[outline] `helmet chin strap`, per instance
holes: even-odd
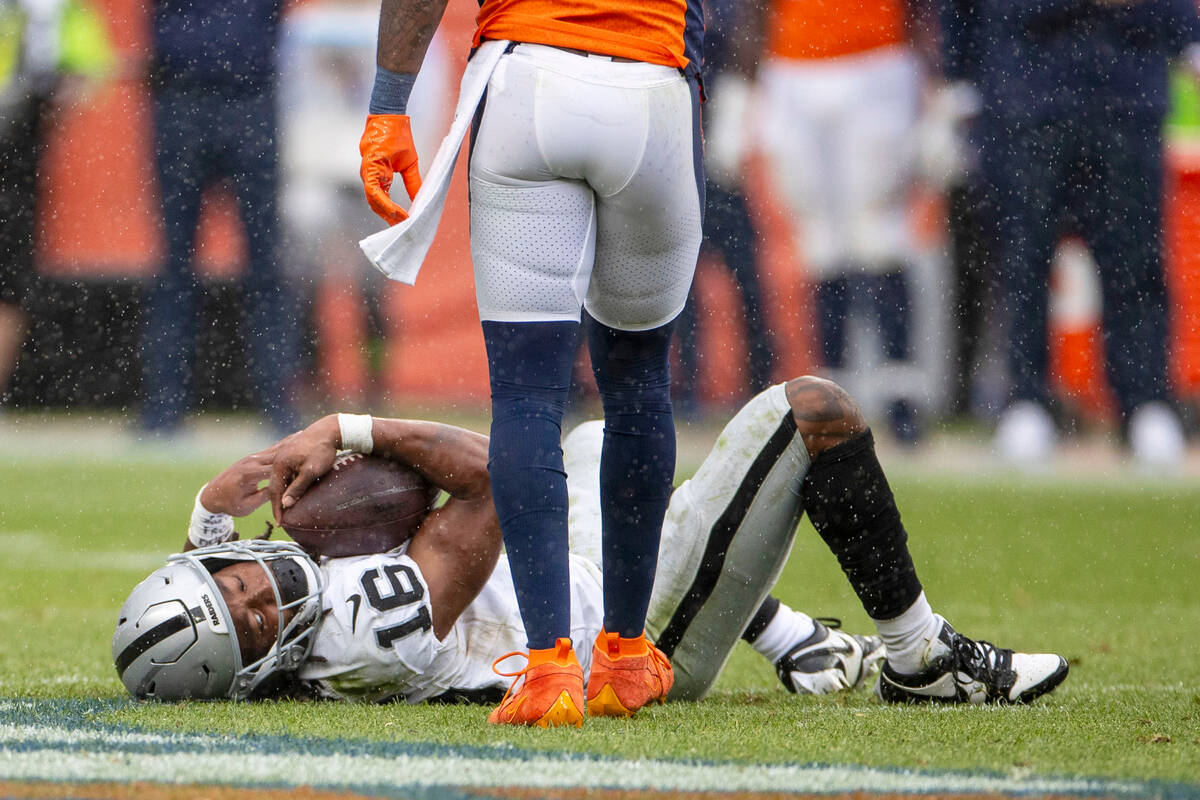
[[[282,558],[269,561],[269,566],[277,585],[282,603],[288,605],[307,596],[309,591],[308,579],[301,565],[293,558]]]
[[[280,652],[279,661],[281,668],[288,670],[294,670],[299,668],[305,657],[307,648],[303,645],[295,644],[285,648]]]

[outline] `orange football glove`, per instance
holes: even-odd
[[[394,174],[400,172],[410,199],[415,197],[421,185],[416,148],[413,142],[409,117],[405,115],[383,114],[368,115],[360,146],[361,162],[360,173],[367,200],[372,210],[390,225],[394,225],[408,218],[408,213],[391,199],[389,194]]]

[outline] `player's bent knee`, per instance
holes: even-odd
[[[819,453],[865,431],[868,427],[861,409],[845,390],[835,382],[814,376],[802,376],[789,381],[785,387],[792,414],[811,456],[815,457]]]

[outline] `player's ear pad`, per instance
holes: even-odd
[[[305,597],[308,593],[308,582],[305,572],[296,560],[292,558],[282,558],[269,561],[270,568],[278,587],[282,603],[286,605]]]

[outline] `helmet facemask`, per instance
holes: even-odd
[[[204,571],[206,579],[217,592],[222,612],[231,632],[230,638],[238,666],[229,695],[231,699],[239,700],[251,697],[272,676],[297,670],[311,650],[321,613],[321,594],[324,588],[322,574],[310,557],[295,544],[252,540],[245,542],[233,542],[174,555],[167,561],[186,561],[194,563]],[[247,560],[256,561],[265,571],[272,589],[278,611],[278,622],[274,644],[266,654],[249,664],[242,664],[241,649],[230,613],[212,575],[229,564]]]

